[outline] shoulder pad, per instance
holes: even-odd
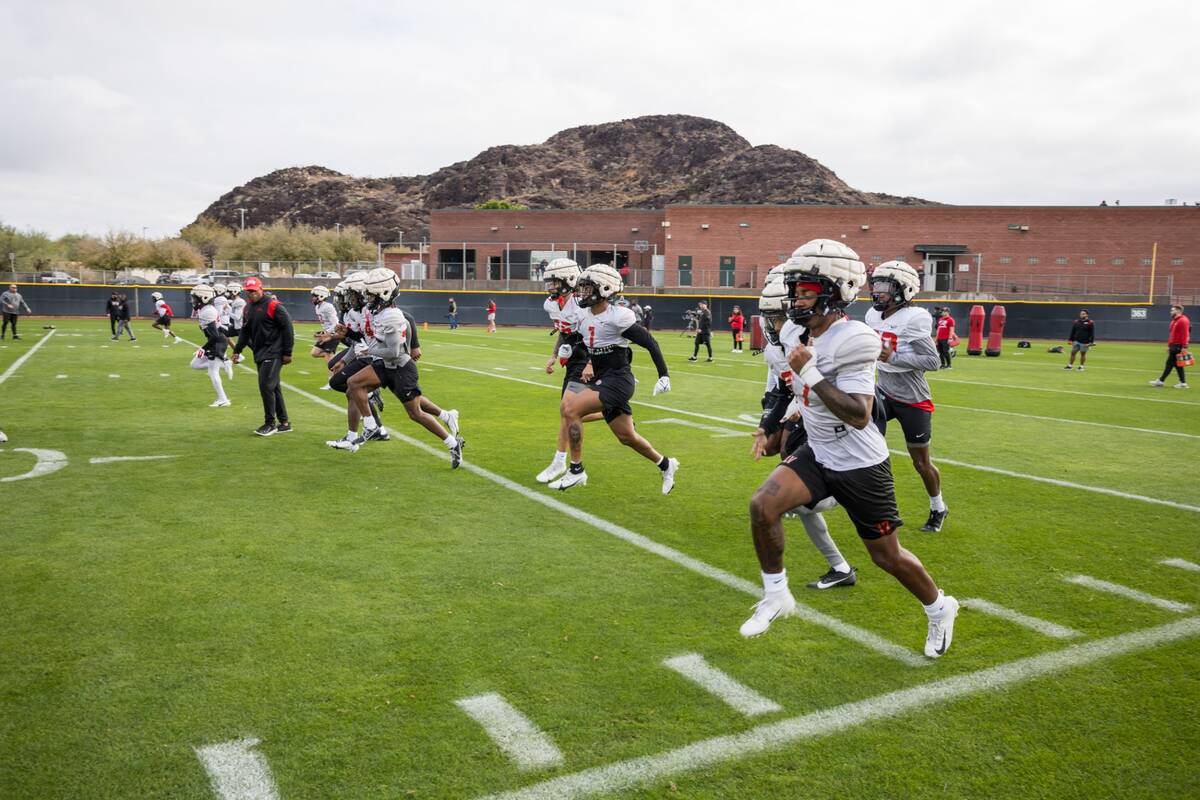
[[[623,330],[631,326],[636,323],[636,316],[630,308],[626,307],[617,306],[614,320],[617,324],[619,328]]]
[[[881,340],[878,334],[865,324],[852,321],[846,324],[853,326],[843,334],[836,347],[834,358],[835,364],[840,367],[857,364],[870,363],[876,361],[881,351]]]

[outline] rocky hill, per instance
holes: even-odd
[[[425,176],[372,179],[356,178],[319,166],[281,169],[232,189],[201,213],[235,228],[241,219],[237,208],[246,208],[248,224],[263,225],[282,219],[329,228],[336,223],[360,225],[372,241],[392,241],[401,230],[408,241],[427,234],[430,209],[466,207],[495,198],[538,208],[648,208],[673,203],[736,203],[882,205],[937,205],[922,199],[864,192],[850,187],[827,168],[802,153],[772,145],[754,146],[721,122],[684,115],[662,115],[567,129],[536,145],[491,147],[468,161],[458,162]]]

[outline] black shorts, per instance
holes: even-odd
[[[786,422],[783,427],[784,433],[782,443],[782,448],[781,457],[785,457],[794,452],[807,443],[807,434],[802,422]]]
[[[812,494],[813,499],[809,507],[830,496],[834,497],[846,510],[860,537],[867,540],[874,540],[893,533],[903,524],[898,511],[889,459],[873,466],[845,471],[830,470],[818,463],[810,446],[804,445],[781,462],[798,475]]]
[[[171,325],[171,317],[165,315],[157,318],[155,323],[152,323],[156,326],[159,326],[169,328]]]
[[[314,342],[314,347],[326,353],[335,353],[340,343],[337,339],[331,339],[323,343],[319,342]]]
[[[877,392],[875,401],[877,407],[874,422],[881,433],[885,434],[887,420],[895,419],[899,421],[907,445],[911,447],[928,447],[932,438],[932,412],[895,400]]]
[[[344,359],[341,369],[331,375],[329,379],[330,388],[343,393],[347,392],[349,379],[355,374],[365,368],[372,365],[370,359],[360,358]]]
[[[418,371],[415,361],[411,360],[401,367],[393,368],[386,368],[381,361],[372,361],[372,366],[382,386],[389,388],[402,402],[407,402],[422,395],[418,380]]]
[[[603,376],[582,385],[599,393],[603,411],[603,417],[606,422],[611,422],[623,414],[632,416],[632,409],[629,402],[635,392],[635,384],[632,373],[628,368],[607,371]]]

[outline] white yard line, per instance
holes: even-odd
[[[2,384],[27,360],[55,334],[56,330],[50,330],[47,334],[37,341],[32,347],[9,366],[0,376],[0,384]]]
[[[1200,565],[1183,559],[1175,558],[1161,560],[1160,564],[1196,572],[1200,572]]]
[[[933,459],[936,464],[944,464],[1043,483],[1147,503],[1166,506],[1187,511],[1200,512],[1200,507],[1168,500],[1124,492],[1103,487],[1099,487],[1012,471],[994,467],[963,462],[938,456]],[[899,456],[907,456],[908,452],[891,448],[890,453]]]
[[[492,693],[455,700],[455,704],[479,724],[500,749],[522,770],[542,769],[559,765],[564,761],[563,756],[548,735],[542,732],[535,724],[498,694]]]
[[[692,653],[663,660],[662,664],[705,690],[745,716],[753,716],[781,711],[781,706],[741,683],[724,672],[708,664],[703,655]]]
[[[1005,620],[1030,629],[1047,636],[1062,639],[1080,636],[1079,632],[1064,626],[1024,614],[979,598],[968,598],[962,601],[967,607]]]
[[[848,730],[872,721],[896,717],[911,711],[919,713],[970,696],[993,692],[1105,659],[1119,657],[1200,635],[1200,618],[1195,618],[1086,643],[902,690],[763,725],[735,734],[713,737],[658,754],[631,759],[559,777],[516,790],[489,795],[487,800],[567,800],[610,793],[651,785],[670,777],[782,749],[799,742]],[[820,769],[818,764],[810,764],[807,769]],[[795,757],[788,763],[797,766]]]
[[[89,459],[89,464],[100,464],[120,462],[133,462],[163,460],[176,458],[178,456],[170,455],[153,455],[149,456],[126,456],[94,457]]]
[[[260,743],[258,739],[248,738],[195,748],[195,752],[209,776],[215,792],[221,800],[278,800],[278,792],[265,757],[251,749]]]
[[[945,408],[949,409],[1018,417],[1027,419],[1097,427],[1141,433],[1196,439],[1200,439],[1200,435],[1180,432],[1127,426],[1066,418],[1046,416],[1000,410],[936,403],[938,409]]]
[[[710,432],[713,438],[730,438],[734,437],[745,438],[751,434],[747,431],[735,431],[725,428],[669,417],[644,420],[640,423],[644,425],[655,424],[672,424]]]
[[[931,383],[949,383],[990,387],[1075,395],[1096,398],[1105,398],[1182,405],[1200,406],[1200,403],[1183,400],[1172,400],[1152,397],[1120,395],[1101,393],[1096,393],[1021,385],[975,381],[935,377],[930,373],[927,377]],[[1172,391],[1168,388],[1163,391]]]
[[[1076,575],[1063,578],[1066,582],[1119,596],[1178,613],[1186,613],[1193,607],[1189,604],[1160,598],[1132,588],[1083,575]]]

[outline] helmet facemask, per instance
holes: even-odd
[[[566,280],[556,277],[549,277],[545,279],[545,288],[551,299],[558,299],[571,293],[575,289]]]
[[[890,277],[878,277],[871,280],[871,294],[874,309],[881,312],[886,310],[890,307],[898,307],[907,302],[903,295],[903,288],[898,281]]]
[[[582,277],[576,284],[574,291],[576,301],[579,306],[585,308],[590,307],[604,300],[600,295],[600,290],[599,286],[590,280]]]

